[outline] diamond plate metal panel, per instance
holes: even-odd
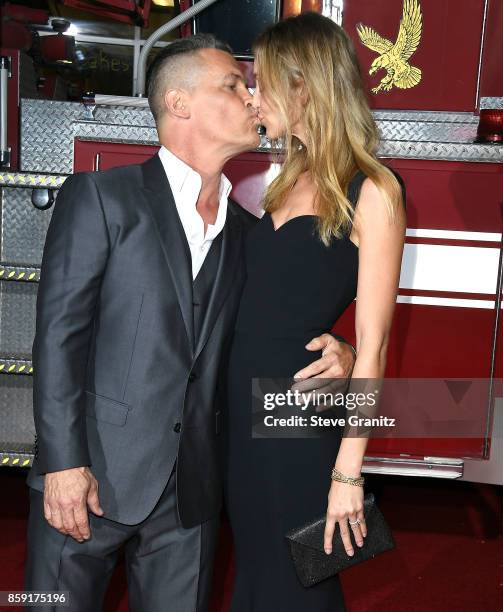
[[[33,419],[32,396],[32,378],[25,376],[9,376],[0,374],[0,421],[2,425],[0,429],[0,447],[3,452],[28,453],[32,451],[34,443],[35,431]]]
[[[377,124],[383,140],[404,141],[435,142],[448,142],[467,143],[471,142],[476,138],[478,122],[460,123],[451,123],[404,121],[394,121],[378,120]]]
[[[82,103],[26,99],[21,99],[21,126],[20,167],[23,172],[51,172],[63,174],[70,174],[73,170],[73,140],[75,136],[74,122],[84,122],[89,113]],[[115,107],[111,106],[107,107],[97,106],[94,112],[95,122],[89,122],[95,125],[109,126],[140,127],[155,128],[155,123],[149,108]]]
[[[21,127],[20,152],[20,170],[25,171],[70,174],[73,168],[72,155],[72,122],[83,115],[83,105],[72,103],[42,100],[22,99],[20,105]]]
[[[503,147],[496,145],[447,143],[383,141],[378,150],[378,156],[383,157],[440,160],[447,161],[462,161],[492,163],[503,163]]]
[[[0,350],[2,355],[12,358],[30,360],[35,330],[37,283],[3,282],[0,285]]]
[[[33,100],[23,99],[21,103],[21,167],[23,171],[69,174],[73,172],[73,143],[75,138],[139,144],[158,144],[154,121],[149,109],[119,106],[96,106],[94,113],[95,121],[88,121],[89,111],[80,103]],[[423,159],[433,159],[490,162],[501,162],[500,154],[490,147],[481,147],[472,143],[476,136],[478,117],[470,113],[431,111],[402,111],[380,110],[373,112],[383,139],[381,148],[386,156],[393,150],[393,155]],[[262,138],[259,150],[270,151],[270,145]],[[53,126],[57,117],[57,129]]]
[[[1,189],[1,221],[0,254],[1,262],[5,263],[23,265],[40,265],[45,237],[52,214],[53,207],[45,211],[40,210],[34,207],[31,201],[31,189],[5,187]]]
[[[415,123],[432,122],[445,124],[478,122],[478,117],[471,113],[463,112],[429,111],[397,110],[381,110],[372,111],[376,121],[406,121]]]
[[[480,162],[491,163],[503,163],[503,147],[491,144],[482,144],[435,141],[414,141],[405,139],[403,140],[382,140],[376,154],[382,158],[393,158],[416,159],[452,161]],[[260,150],[264,152],[271,152],[270,144],[266,139],[262,139]]]
[[[138,126],[151,127],[155,129],[155,121],[148,107],[140,108],[117,106],[97,106],[94,113],[94,117],[97,123],[105,124],[131,126]]]
[[[503,109],[503,97],[480,97],[480,109]]]
[[[427,112],[419,111],[376,111],[374,115],[383,140],[404,141],[458,143],[472,143],[476,136],[478,117],[470,113]]]
[[[74,138],[97,141],[136,144],[159,144],[157,132],[155,128],[131,125],[122,125],[100,124],[92,122],[75,122],[73,125],[73,132]]]

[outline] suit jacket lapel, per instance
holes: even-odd
[[[186,330],[191,352],[193,351],[194,343],[192,292],[192,277],[190,252],[167,177],[159,157],[156,155],[142,165],[144,180],[144,195],[156,229],[157,236],[160,242],[176,292]]]
[[[227,218],[223,231],[221,253],[214,284],[209,301],[207,310],[204,318],[195,351],[194,359],[197,359],[200,353],[203,349],[214,326],[217,318],[222,306],[233,283],[236,269],[240,261],[241,241],[242,228],[236,215],[228,207]]]

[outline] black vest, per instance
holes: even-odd
[[[202,266],[193,282],[193,311],[194,333],[194,340],[196,345],[199,338],[200,331],[208,308],[209,301],[215,280],[221,253],[223,231],[221,231],[213,241],[204,261]]]

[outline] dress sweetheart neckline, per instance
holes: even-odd
[[[308,218],[312,219],[318,217],[318,215],[311,214],[307,214],[299,215],[292,217],[283,223],[277,228],[275,226],[272,217],[271,213],[266,212],[265,215],[269,217],[272,229],[275,234],[279,232],[283,227],[287,225],[291,222],[297,219]],[[355,249],[359,250],[359,247],[353,241],[348,238],[348,241],[352,244]]]
[[[299,215],[292,217],[284,222],[278,227],[275,226],[272,217],[271,213],[264,213],[269,217],[273,231],[276,233],[281,230],[284,226],[297,219],[306,218],[315,218],[319,216],[317,215],[311,214],[307,214]]]

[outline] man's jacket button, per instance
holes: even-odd
[[[189,382],[193,382],[197,377],[197,374],[193,372],[189,375],[188,380]]]
[[[177,433],[179,433],[181,430],[181,423],[177,422],[174,426],[173,431]]]

